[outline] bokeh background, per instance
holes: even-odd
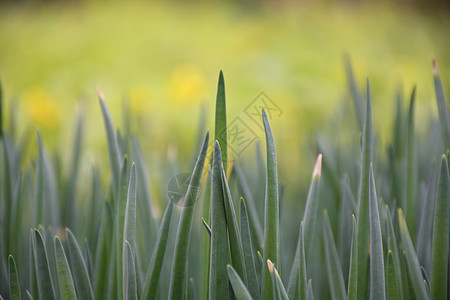
[[[379,136],[376,146],[381,147],[391,139],[389,128],[393,121],[396,94],[405,95],[403,103],[406,107],[410,90],[417,83],[417,132],[425,132],[421,125],[437,114],[431,67],[432,57],[436,57],[444,82],[450,78],[450,27],[449,8],[446,1],[264,1],[248,0],[243,2],[195,1],[13,1],[0,3],[0,77],[5,99],[5,127],[15,117],[18,121],[17,133],[28,138],[31,161],[36,149],[36,129],[40,130],[49,153],[59,152],[64,160],[69,157],[75,118],[80,113],[84,115],[85,129],[82,158],[83,164],[82,176],[90,174],[90,165],[97,165],[103,175],[109,173],[106,152],[106,142],[96,90],[97,85],[102,90],[116,126],[134,133],[138,138],[144,151],[156,200],[163,195],[164,185],[170,174],[159,172],[175,159],[184,171],[191,165],[196,150],[199,133],[213,127],[214,105],[219,70],[224,70],[229,122],[239,117],[259,136],[256,142],[234,158],[253,161],[258,140],[264,147],[263,130],[245,116],[245,108],[263,91],[284,113],[272,120],[280,166],[280,180],[288,195],[305,195],[314,160],[316,135],[319,130],[340,132],[339,123],[334,122],[336,114],[356,118],[351,102],[345,69],[345,56],[351,59],[357,83],[364,89],[367,75],[372,87],[375,131]],[[129,111],[130,119],[124,126],[124,117]]]

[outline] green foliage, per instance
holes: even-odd
[[[215,139],[211,158],[208,154],[209,131],[205,136],[191,174],[186,180],[179,204],[174,197],[157,202],[153,200],[142,152],[127,128],[122,135],[115,128],[103,97],[99,91],[101,113],[104,121],[111,175],[105,189],[96,166],[92,173],[90,195],[82,206],[77,200],[83,195],[77,190],[81,164],[82,116],[77,117],[73,152],[69,157],[68,175],[61,171],[58,158],[47,155],[41,135],[37,135],[37,156],[33,165],[23,168],[23,144],[10,136],[10,130],[5,126],[1,137],[0,226],[0,294],[7,299],[173,299],[208,297],[212,299],[402,299],[447,299],[449,286],[450,179],[447,154],[436,144],[448,147],[448,114],[441,80],[434,64],[434,74],[438,106],[440,127],[435,121],[423,137],[414,130],[415,88],[412,93],[407,112],[398,99],[393,132],[394,141],[389,144],[386,156],[374,150],[377,136],[372,127],[372,100],[368,80],[366,99],[361,96],[349,61],[347,61],[349,84],[356,114],[341,126],[362,136],[361,144],[333,144],[334,137],[317,137],[318,147],[324,155],[318,153],[308,193],[298,201],[283,198],[283,189],[292,188],[279,183],[277,161],[293,153],[276,152],[269,114],[261,110],[265,136],[266,160],[257,152],[257,168],[250,168],[245,160],[227,164],[228,147],[224,79],[220,72],[216,104]],[[181,167],[175,160],[160,174],[175,175]],[[298,239],[284,228],[285,224],[299,226]],[[293,204],[304,209],[302,217],[297,211],[289,212]],[[155,187],[160,199],[164,199],[163,187]],[[158,209],[166,212],[158,219]],[[294,213],[297,219],[288,220]],[[360,159],[354,159],[360,151]]]

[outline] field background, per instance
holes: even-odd
[[[97,85],[102,89],[116,126],[122,128],[123,110],[127,107],[131,113],[130,128],[139,138],[149,168],[155,202],[160,200],[168,174],[159,172],[174,155],[184,171],[191,164],[196,150],[202,109],[207,118],[205,127],[212,128],[218,71],[222,69],[225,75],[229,123],[239,116],[255,131],[263,145],[263,130],[246,118],[243,110],[263,91],[284,113],[272,121],[280,167],[280,183],[285,186],[287,195],[305,194],[313,164],[316,132],[320,129],[343,134],[344,128],[333,122],[335,114],[356,118],[348,92],[343,56],[350,55],[357,82],[364,88],[366,75],[370,78],[372,88],[375,132],[379,135],[376,147],[383,147],[391,138],[387,130],[393,122],[396,92],[405,95],[402,103],[406,106],[413,85],[418,84],[417,111],[417,130],[420,135],[431,116],[437,116],[431,67],[432,56],[436,57],[445,84],[450,82],[450,21],[447,10],[434,7],[422,8],[409,2],[371,4],[362,2],[323,2],[319,4],[284,2],[211,3],[171,1],[166,2],[76,1],[71,2],[39,2],[1,3],[0,8],[0,75],[6,102],[4,116],[7,127],[15,111],[21,135],[28,136],[30,157],[36,153],[35,129],[39,128],[49,153],[59,151],[65,160],[69,157],[75,117],[80,110],[85,114],[85,129],[82,176],[89,176],[91,163],[98,165],[102,174],[108,172],[104,131],[96,93]],[[237,159],[253,161],[255,146],[251,144]]]

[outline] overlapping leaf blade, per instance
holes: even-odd
[[[432,244],[432,257],[431,280],[431,299],[443,299],[447,298],[448,290],[447,280],[448,276],[449,235],[450,191],[450,182],[447,158],[444,154],[441,161],[440,175],[436,201],[436,205],[434,213],[433,235]]]
[[[194,207],[198,191],[203,170],[204,164],[206,158],[209,139],[209,132],[207,132],[190,180],[189,186],[185,196],[184,203],[181,214],[178,227],[171,275],[169,291],[169,299],[180,299],[184,296],[187,264],[187,259]]]

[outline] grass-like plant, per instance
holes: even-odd
[[[75,203],[83,128],[81,117],[77,122],[69,172],[63,172],[58,157],[49,157],[38,132],[38,153],[33,165],[23,165],[24,142],[3,127],[0,110],[1,155],[0,234],[0,295],[5,299],[301,299],[447,299],[449,286],[450,179],[449,174],[450,120],[440,77],[434,61],[433,68],[440,122],[431,121],[427,136],[417,136],[415,129],[415,88],[412,92],[408,110],[404,110],[398,99],[392,139],[385,154],[375,151],[376,137],[372,125],[372,101],[369,79],[364,97],[355,83],[349,62],[346,67],[357,120],[351,126],[361,137],[361,143],[348,144],[343,148],[332,140],[341,138],[317,136],[317,156],[303,214],[297,215],[298,239],[294,242],[281,243],[280,202],[285,201],[279,188],[277,160],[291,154],[278,152],[268,116],[263,108],[261,114],[266,140],[266,160],[258,159],[259,166],[265,164],[264,172],[259,168],[240,168],[240,162],[228,163],[227,122],[224,77],[219,74],[213,143],[206,131],[181,202],[176,204],[174,198],[168,199],[161,220],[153,217],[148,180],[142,153],[136,140],[128,134],[122,135],[115,129],[102,93],[98,92],[105,129],[111,175],[107,190],[103,189],[97,170],[93,172],[90,195],[85,206]],[[250,180],[260,183],[251,187]]]

